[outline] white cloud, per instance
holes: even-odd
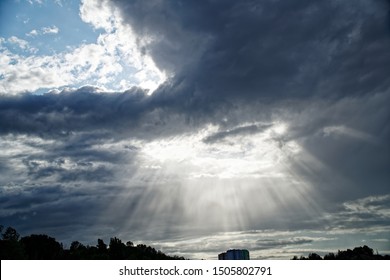
[[[31,30],[29,33],[26,34],[26,35],[31,37],[38,36],[39,33],[38,32],[36,29]]]
[[[59,28],[57,26],[53,25],[53,26],[42,27],[39,31],[35,29],[31,30],[30,32],[26,34],[26,36],[33,37],[40,35],[53,34],[58,34],[59,32]]]
[[[118,21],[119,15],[117,10],[113,10],[108,1],[105,1],[101,3],[98,1],[83,0],[80,9],[80,16],[84,22],[91,24],[95,28],[102,28],[108,32],[112,32],[119,23]]]
[[[26,41],[15,36],[13,36],[8,39],[8,41],[9,43],[17,45],[18,47],[24,50],[28,48],[29,47],[29,43]]]
[[[27,0],[31,5],[38,4],[40,5],[44,3],[43,2],[42,0]]]
[[[136,85],[146,88],[153,92],[166,78],[165,74],[158,69],[152,59],[148,55],[144,55],[141,51],[143,38],[138,38],[129,25],[124,25],[118,10],[111,5],[109,1],[98,2],[100,1],[83,0],[80,9],[80,15],[83,21],[91,24],[96,29],[101,28],[107,31],[98,37],[98,43],[104,45],[109,53],[113,53],[118,52],[121,60],[125,66],[134,68],[132,73],[126,77],[133,82],[129,82],[118,81],[119,85],[133,86]],[[124,90],[127,88],[121,87],[117,90]]]
[[[54,25],[55,26],[49,27],[43,27],[42,29],[42,33],[45,34],[57,34],[59,32],[59,28]]]
[[[153,91],[165,80],[165,75],[156,66],[150,57],[141,53],[140,47],[137,43],[137,38],[129,26],[123,25],[119,13],[106,2],[100,5],[95,1],[83,1],[80,7],[80,15],[84,21],[90,23],[96,28],[102,28],[106,31],[99,35],[95,44],[85,44],[75,47],[69,47],[68,51],[51,55],[24,55],[16,53],[9,49],[3,48],[0,54],[0,66],[2,70],[0,82],[0,94],[17,94],[23,92],[33,92],[40,89],[52,89],[57,87],[72,86],[81,86],[85,84],[94,84],[112,91],[122,91],[134,86],[140,86]],[[35,29],[25,35],[34,36],[59,33],[59,28],[54,25],[37,30]],[[36,53],[36,49],[30,47],[28,42],[13,36],[7,41],[31,53]]]
[[[37,48],[31,47],[28,41],[21,39],[15,36],[12,36],[6,40],[3,38],[2,37],[1,43],[7,42],[8,43],[12,45],[16,45],[20,50],[29,52],[30,53],[35,53],[39,50]],[[5,49],[7,48],[3,48],[3,50]]]
[[[0,93],[7,94],[16,94],[20,92],[33,91],[43,88],[47,88],[60,87],[80,83],[88,83],[89,79],[99,80],[103,78],[107,78],[120,72],[121,68],[120,64],[110,54],[105,52],[105,48],[101,45],[95,44],[89,44],[87,45],[82,45],[70,52],[57,54],[50,56],[31,56],[27,57],[15,54],[7,51],[0,54],[0,65],[2,69],[3,78],[0,82]]]

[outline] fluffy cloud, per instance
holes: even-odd
[[[40,6],[43,2],[43,0],[27,0],[31,5],[38,4],[40,4]]]
[[[38,31],[35,29],[31,30],[30,32],[25,35],[30,36],[35,36],[49,34],[58,34],[60,30],[59,29],[57,26],[53,25],[54,26],[42,27],[40,31]]]
[[[13,36],[8,39],[8,43],[15,44],[22,49],[27,49],[29,45],[28,42],[22,39],[15,37],[17,36]]]
[[[42,28],[43,35],[44,34],[57,34],[59,31],[58,27],[54,26],[50,27],[46,27]]]
[[[150,57],[142,53],[141,46],[137,45],[137,38],[130,27],[122,24],[121,19],[117,12],[109,6],[103,5],[100,9],[97,1],[84,1],[80,8],[80,16],[86,22],[92,24],[94,28],[104,28],[106,32],[100,33],[95,44],[84,44],[74,47],[69,47],[67,51],[48,55],[30,55],[39,49],[30,47],[29,42],[13,36],[8,39],[2,39],[0,58],[2,71],[0,82],[0,94],[13,95],[28,92],[34,92],[40,89],[48,89],[62,88],[66,86],[79,86],[87,84],[92,84],[113,90],[124,90],[136,85],[153,91],[165,79],[165,75],[157,68]],[[31,31],[28,36],[34,36],[59,33],[59,28],[54,25]],[[4,44],[4,42],[16,45],[28,54],[16,52],[11,48]]]

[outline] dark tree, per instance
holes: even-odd
[[[109,249],[109,253],[110,259],[118,260],[121,259],[126,259],[126,246],[119,238],[115,237],[114,237],[110,239]]]
[[[339,250],[337,254],[332,253],[328,253],[328,254],[324,256],[324,260],[390,260],[390,256],[388,255],[384,255],[384,256],[377,254],[379,253],[374,254],[374,250],[365,245],[362,247],[357,247],[352,250],[348,249],[344,251]],[[309,254],[308,258],[306,258],[302,256],[299,258],[300,260],[315,259],[321,259],[321,257],[315,253],[310,253],[312,254]],[[295,255],[294,260],[298,259]]]
[[[81,250],[85,250],[86,248],[83,244],[78,241],[74,241],[71,243],[70,250],[72,252]]]
[[[13,260],[20,259],[25,259],[26,255],[23,246],[20,244],[19,239],[20,236],[14,228],[10,227],[9,227],[3,232],[4,227],[1,224],[0,228],[1,236],[2,236],[2,240],[0,240],[0,259],[15,259]]]
[[[324,260],[335,260],[336,258],[335,254],[333,253],[328,253],[330,254],[326,254],[324,257]]]
[[[107,246],[102,239],[98,239],[98,242],[97,247],[100,253],[107,253]]]
[[[13,228],[12,227],[8,227],[2,235],[2,239],[5,240],[11,240],[18,241],[20,237],[19,233]]]
[[[27,259],[27,257],[24,248],[20,242],[13,240],[0,240],[0,259],[3,260],[7,260],[5,259],[12,260],[16,260]]]
[[[357,247],[353,249],[353,253],[355,257],[355,259],[369,259],[374,257],[374,251],[373,249],[368,247],[369,246],[364,245],[363,247]]]
[[[34,234],[26,237],[23,237],[20,241],[24,247],[27,255],[29,259],[44,260],[48,260],[63,259],[63,250],[62,245],[53,238],[46,235],[36,235]]]
[[[311,260],[322,260],[321,256],[315,253],[310,253],[308,259]]]
[[[67,259],[72,259],[77,260],[86,259],[87,257],[87,247],[78,241],[73,241],[70,246],[69,250],[67,252]]]

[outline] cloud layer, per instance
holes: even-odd
[[[313,250],[324,252],[360,245],[361,240],[384,251],[390,251],[385,235],[389,228],[390,137],[389,108],[390,37],[387,1],[358,1],[352,6],[344,2],[280,1],[109,1],[83,1],[80,11],[83,20],[105,31],[96,44],[83,45],[69,52],[50,57],[21,57],[2,47],[4,72],[1,76],[0,117],[0,143],[4,152],[0,155],[1,223],[14,225],[23,232],[44,231],[69,242],[73,239],[90,242],[97,238],[118,235],[125,239],[155,244],[167,252],[191,257],[210,258],[227,249],[226,245],[249,248],[255,258],[287,258]],[[154,81],[163,80],[159,73],[166,73],[166,80],[151,94],[140,85],[126,90],[109,91],[97,86],[55,89],[41,95],[22,93],[44,87],[53,88],[76,83],[83,84],[92,74],[108,80],[123,67],[118,58],[112,59],[117,52],[132,65]],[[10,42],[26,48],[28,43],[13,38]],[[351,242],[343,240],[342,235],[350,237]]]

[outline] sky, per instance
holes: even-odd
[[[382,254],[390,254],[390,2],[383,0],[338,1],[224,0],[183,1],[177,0],[83,0],[5,0],[0,5],[0,224],[16,228],[21,235],[44,233],[54,237],[68,248],[73,240],[94,246],[100,237],[108,244],[110,237],[150,245],[168,254],[194,259],[217,259],[217,254],[232,248],[247,248],[252,259],[288,259],[313,252],[321,254],[367,245]]]

